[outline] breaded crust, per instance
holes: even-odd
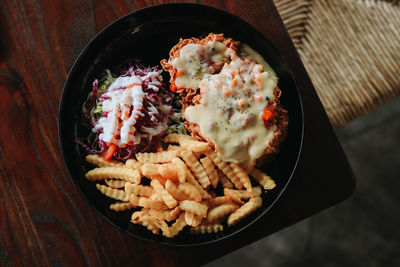
[[[275,109],[276,114],[269,123],[271,125],[275,125],[278,127],[274,132],[274,138],[269,143],[264,153],[266,155],[270,155],[279,152],[280,145],[286,136],[287,135],[288,123],[289,119],[287,110],[282,107],[279,100],[282,91],[277,87],[274,90],[275,99],[271,104]],[[208,36],[202,39],[195,38],[185,39],[180,39],[179,43],[170,50],[169,56],[170,56],[169,60],[172,60],[180,56],[180,51],[185,45],[193,43],[198,44],[206,44],[210,41],[217,41],[222,43],[236,52],[240,46],[239,42],[235,41],[231,38],[225,38],[223,34],[218,34],[210,33]],[[181,88],[177,90],[183,100],[181,100],[182,108],[182,117],[184,120],[184,112],[186,107],[198,104],[200,104],[200,88]],[[207,141],[214,149],[215,147],[211,140],[202,136],[199,125],[185,120],[184,124],[194,138],[204,141]],[[162,68],[170,74],[170,82],[174,87],[175,83],[177,69],[172,66],[165,58],[161,62]],[[216,67],[216,74],[221,70],[223,66]]]

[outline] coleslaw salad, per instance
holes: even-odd
[[[105,160],[115,159],[124,161],[132,157],[135,153],[155,150],[165,132],[185,132],[180,116],[180,105],[175,95],[165,88],[160,70],[156,67],[151,68],[142,66],[138,61],[132,60],[118,77],[112,74],[110,70],[106,70],[102,78],[94,80],[91,91],[82,106],[86,126],[90,128],[91,132],[86,140],[80,139],[75,141],[91,154],[101,154]]]

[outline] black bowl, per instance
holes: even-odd
[[[294,172],[300,153],[303,135],[303,114],[300,96],[292,75],[287,63],[270,41],[250,25],[235,16],[214,8],[193,4],[167,4],[145,8],[131,13],[115,21],[101,32],[87,45],[74,64],[70,72],[64,87],[59,109],[59,139],[65,164],[71,177],[88,202],[97,210],[100,215],[113,225],[131,235],[141,239],[158,243],[172,245],[196,245],[209,243],[230,237],[249,226],[261,216],[268,216],[267,211],[283,192]],[[109,206],[113,201],[101,194],[96,188],[94,183],[85,179],[84,174],[94,167],[84,161],[87,152],[74,142],[76,138],[83,138],[87,136],[89,130],[82,126],[81,105],[90,91],[92,82],[105,69],[113,69],[127,59],[132,58],[140,59],[144,65],[154,66],[159,64],[160,60],[168,57],[169,51],[181,38],[199,36],[210,32],[221,33],[247,44],[260,53],[273,68],[279,78],[279,86],[282,91],[281,102],[283,107],[288,110],[290,119],[288,135],[283,144],[280,152],[272,162],[262,167],[276,180],[277,187],[273,190],[262,194],[263,204],[261,208],[230,229],[226,227],[224,231],[216,234],[192,235],[187,231],[183,231],[180,235],[172,239],[154,235],[143,227],[130,223],[131,212],[125,212],[119,213],[109,210]]]

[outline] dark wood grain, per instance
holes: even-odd
[[[69,266],[120,266],[124,265],[147,266],[192,266],[203,264],[301,220],[341,201],[350,195],[354,187],[354,181],[351,170],[312,85],[272,2],[259,0],[247,1],[191,1],[213,6],[237,15],[249,22],[271,39],[286,58],[293,70],[304,104],[306,130],[302,155],[297,172],[287,191],[269,213],[254,226],[240,233],[235,242],[225,241],[216,244],[198,248],[176,248],[157,245],[140,241],[116,229],[101,218],[88,206],[72,183],[63,164],[58,142],[57,127],[58,106],[64,82],[70,68],[80,52],[93,36],[114,20],[134,10],[150,5],[174,1],[115,0],[75,1],[65,0],[2,0],[0,4],[0,118],[0,197],[0,265],[28,266],[62,264]]]

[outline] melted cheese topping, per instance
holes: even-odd
[[[239,53],[241,58],[246,58],[250,60],[254,61],[263,66],[263,71],[269,72],[270,78],[276,79],[276,75],[274,71],[265,60],[262,56],[249,46],[246,44],[242,44],[242,45],[241,49]]]
[[[200,82],[203,78],[205,74],[214,74],[217,66],[222,66],[223,63],[228,62],[231,53],[235,52],[231,49],[227,47],[222,43],[215,41],[209,41],[206,45],[194,44],[186,44],[180,51],[180,56],[169,62],[173,66],[177,69],[183,71],[182,74],[176,76],[175,85],[179,88],[197,88]]]
[[[275,124],[267,129],[262,118],[263,112],[269,101],[274,101],[273,92],[278,83],[275,74],[262,57],[246,45],[243,52],[246,56],[240,58],[234,51],[224,52],[230,56],[230,62],[225,64],[219,74],[210,74],[204,73],[201,80],[197,83],[200,89],[201,95],[200,104],[186,108],[184,115],[186,120],[199,125],[202,136],[211,140],[215,146],[218,153],[224,161],[235,162],[248,167],[263,154],[269,143],[274,138]],[[179,65],[185,68],[185,63]]]

